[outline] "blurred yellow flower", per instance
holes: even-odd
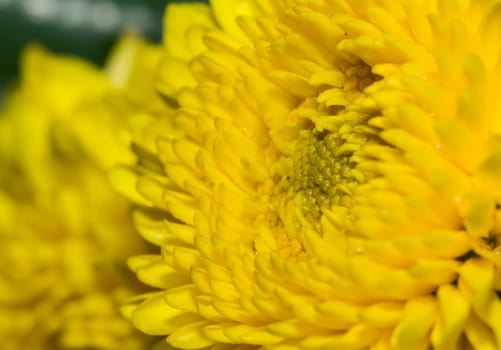
[[[160,135],[142,148],[135,186],[128,189],[131,196],[143,195],[143,208],[135,214],[136,225],[143,237],[161,248],[161,254],[136,256],[128,262],[143,283],[161,289],[130,300],[124,311],[138,328],[148,334],[168,336],[161,348],[202,349],[399,349],[501,349],[501,36],[501,1],[417,0],[388,1],[300,0],[213,0],[210,7],[200,4],[173,4],[166,10],[165,50],[156,86],[171,106],[179,106],[173,115],[161,114],[152,119]]]
[[[148,252],[148,246],[135,233],[130,217],[131,206],[111,189],[105,170],[117,162],[132,163],[136,158],[127,146],[132,136],[127,125],[139,109],[154,109],[158,104],[153,91],[152,73],[158,62],[158,49],[133,36],[127,36],[118,44],[104,71],[76,58],[53,55],[38,46],[30,46],[25,50],[22,61],[22,78],[7,100],[5,110],[0,117],[0,330],[1,348],[7,350],[103,349],[118,350],[147,349],[151,341],[132,327],[119,311],[118,306],[122,300],[144,290],[127,269],[125,261],[130,255]]]

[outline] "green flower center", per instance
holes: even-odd
[[[284,189],[290,199],[298,195],[302,197],[302,211],[306,219],[311,223],[318,223],[322,214],[322,209],[329,208],[333,206],[350,206],[352,196],[356,187],[367,180],[366,174],[355,168],[357,163],[353,156],[355,151],[367,142],[364,138],[360,138],[357,143],[347,143],[346,139],[348,135],[354,136],[349,132],[349,128],[344,128],[345,133],[337,132],[327,132],[321,133],[309,131],[304,134],[302,139],[298,142],[295,154],[291,158],[292,162],[289,171],[284,180]]]

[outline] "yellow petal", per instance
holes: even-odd
[[[490,262],[483,259],[478,258],[469,260],[460,268],[459,289],[469,298],[474,310],[481,315],[484,315],[487,310],[491,296],[494,276],[494,272],[492,264]]]
[[[486,192],[496,196],[496,198],[501,198],[501,190],[498,180],[501,174],[501,139],[497,137],[492,140],[490,147],[490,150],[486,158],[480,166],[474,175],[474,179],[480,188]]]
[[[473,314],[469,319],[465,327],[465,334],[473,348],[476,349],[494,350],[498,349],[495,339],[490,329],[481,321],[476,317]]]
[[[240,16],[249,16],[257,14],[257,9],[253,1],[247,0],[212,0],[211,5],[214,15],[219,25],[227,32],[242,42],[247,43],[249,39],[244,35],[237,23],[236,19]]]
[[[457,344],[470,314],[470,305],[468,300],[457,289],[450,285],[445,285],[440,287],[437,293],[440,311],[439,316],[439,320],[435,326],[431,334],[432,344],[438,349],[450,349],[457,348]]]
[[[198,54],[205,50],[205,45],[203,44],[202,35],[206,32],[216,27],[212,17],[209,6],[202,3],[170,3],[167,7],[164,22],[164,41],[168,52],[170,56],[181,61],[188,62]]]
[[[155,295],[150,297],[135,308],[131,315],[131,319],[135,326],[145,333],[152,335],[160,335],[169,334],[183,326],[191,322],[200,320],[200,317],[195,314],[187,313],[178,309],[173,308],[166,303],[163,297],[163,293],[158,293]]]
[[[204,335],[202,329],[206,326],[210,324],[210,321],[203,321],[193,322],[185,325],[176,329],[168,336],[167,341],[173,346],[178,348],[187,349],[198,349],[205,348],[209,346],[214,344],[214,342]]]
[[[395,349],[420,348],[424,346],[428,347],[430,343],[429,339],[427,339],[429,332],[436,320],[437,316],[437,304],[433,297],[419,297],[411,300],[407,302],[402,319],[392,334],[392,345]]]

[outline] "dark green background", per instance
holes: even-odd
[[[23,46],[29,42],[37,42],[41,43],[54,52],[75,54],[97,63],[102,63],[111,45],[125,28],[132,28],[152,40],[161,41],[162,23],[163,13],[168,0],[0,0],[0,100],[6,89],[18,73],[18,55]],[[110,7],[114,20],[106,20]]]

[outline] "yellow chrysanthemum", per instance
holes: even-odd
[[[130,219],[130,205],[113,191],[108,181],[106,169],[118,162],[133,162],[136,158],[126,145],[132,136],[128,131],[127,123],[139,119],[131,114],[140,109],[152,108],[159,103],[154,97],[151,75],[158,60],[159,50],[131,36],[123,39],[116,49],[105,71],[78,59],[53,55],[36,46],[27,47],[22,58],[22,80],[6,101],[6,108],[0,118],[0,347],[6,350],[104,349],[123,350],[147,349],[151,341],[131,326],[129,321],[123,318],[118,309],[120,301],[144,290],[129,273],[125,264],[126,257],[148,251],[147,246],[137,237]],[[150,97],[143,100],[142,94]]]
[[[124,310],[138,328],[149,334],[167,335],[167,344],[182,349],[373,349],[501,349],[501,121],[501,1],[417,0],[388,1],[302,0],[212,0],[210,8],[200,4],[170,6],[167,11],[164,55],[157,88],[171,104],[180,106],[173,115],[158,116],[158,138],[143,147],[136,189],[145,198],[144,209],[135,213],[136,226],[146,239],[162,248],[160,255],[135,256],[128,263],[142,281],[161,290],[134,298]]]

